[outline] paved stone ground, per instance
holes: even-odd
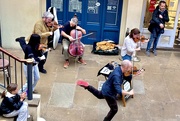
[[[79,79],[83,79],[87,81],[92,85],[98,88],[98,81],[104,81],[104,77],[102,76],[97,77],[97,73],[99,69],[112,60],[116,61],[120,63],[119,56],[110,56],[96,55],[91,53],[92,46],[86,46],[84,57],[87,63],[87,65],[78,64],[74,58],[70,58],[70,65],[68,69],[63,68],[64,59],[61,50],[61,45],[58,45],[57,49],[49,52],[48,59],[44,68],[47,69],[47,74],[41,74],[41,78],[37,86],[36,90],[40,93],[42,97],[41,106],[41,116],[48,121],[102,121],[105,116],[109,110],[109,108],[105,101],[106,100],[99,100],[87,91],[80,87],[76,86],[76,81]],[[180,93],[179,95],[180,89],[180,52],[176,51],[166,51],[158,50],[158,56],[151,55],[151,57],[147,57],[144,50],[137,53],[138,57],[142,60],[140,62],[136,62],[133,64],[139,68],[144,68],[146,71],[139,76],[133,78],[133,85],[135,92],[134,98],[129,99],[127,102],[126,107],[123,107],[121,100],[118,100],[118,105],[119,109],[112,121],[180,121]],[[10,49],[9,51],[21,58],[23,58],[23,54],[21,50],[14,50]]]

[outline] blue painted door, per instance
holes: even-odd
[[[87,33],[93,32],[93,34],[89,36],[82,38],[81,41],[86,44],[93,44],[94,42],[106,40],[111,40],[115,42],[115,43],[119,43],[119,37],[121,17],[123,0],[50,0],[52,1],[47,0],[47,10],[50,6],[52,7],[56,7],[57,11],[58,20],[60,24],[63,24],[70,20],[74,15],[75,14],[77,14],[80,26],[85,29]]]

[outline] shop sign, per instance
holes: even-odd
[[[156,4],[156,0],[150,0],[150,5],[155,5]]]
[[[154,5],[150,5],[149,10],[149,12],[153,12],[155,10],[155,6]]]

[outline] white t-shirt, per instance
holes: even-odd
[[[124,41],[123,45],[121,49],[121,56],[125,56],[126,54],[132,56],[134,53],[135,55],[135,49],[140,46],[140,42],[136,43],[135,43],[133,39],[128,36],[127,36]]]

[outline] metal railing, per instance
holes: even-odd
[[[0,48],[1,55],[0,60],[0,70],[4,73],[1,75],[0,73],[0,79],[3,78],[0,81],[0,86],[5,89],[9,83],[15,83],[19,85],[19,88],[23,90],[23,86],[26,82],[27,81],[28,87],[28,91],[27,94],[28,100],[32,100],[32,67],[33,63],[32,59],[26,59],[28,60],[22,59],[21,59],[15,56],[8,52],[4,49],[1,46]],[[27,65],[27,70],[28,76],[27,74],[27,79],[28,80],[24,79],[23,66],[23,65],[26,61]],[[23,81],[25,80],[25,82]]]

